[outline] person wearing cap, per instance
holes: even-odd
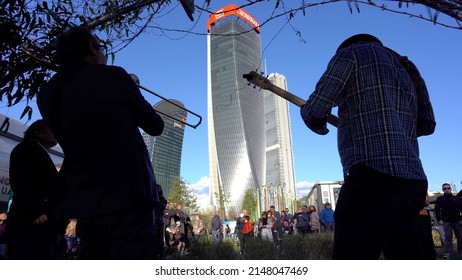
[[[336,205],[333,259],[378,259],[383,251],[385,259],[422,259],[424,254],[419,248],[417,227],[419,211],[423,208],[428,186],[427,178],[420,159],[417,137],[433,134],[436,124],[432,107],[425,83],[415,65],[407,58],[384,46],[378,38],[369,34],[357,34],[341,43],[328,65],[326,70],[317,83],[315,89],[301,109],[301,116],[308,128],[317,134],[324,135],[328,133],[327,120],[334,107],[338,107],[338,147],[344,174],[344,181]],[[361,213],[361,235],[357,230],[358,224],[351,221],[353,216]]]

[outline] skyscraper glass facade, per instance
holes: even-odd
[[[219,207],[216,194],[222,193],[227,196],[229,202],[224,205],[227,211],[231,210],[240,211],[242,206],[242,201],[246,189],[256,190],[265,184],[265,136],[264,103],[263,95],[258,90],[248,85],[242,74],[261,69],[261,49],[260,36],[252,27],[249,22],[238,16],[232,15],[215,21],[209,30],[208,43],[208,120],[209,154],[210,190],[212,204]]]
[[[294,158],[293,159],[292,136],[290,122],[289,106],[288,101],[269,91],[264,90],[266,130],[266,184],[268,188],[273,188],[272,193],[279,194],[270,198],[268,203],[279,209],[287,207],[294,209],[295,191]],[[268,75],[268,79],[273,84],[287,91],[287,83],[286,79],[283,75],[276,73]],[[268,207],[271,205],[263,205],[263,207]]]
[[[166,114],[176,119],[177,120],[159,114],[164,122],[164,131],[160,136],[154,137],[143,132],[143,137],[147,146],[153,166],[157,183],[161,185],[164,192],[164,196],[167,197],[170,191],[175,178],[180,178],[181,161],[184,133],[184,122],[186,121],[187,113],[184,109],[182,109],[163,100],[154,105],[153,108],[158,111]],[[184,104],[180,101],[169,99],[174,103],[184,108]]]

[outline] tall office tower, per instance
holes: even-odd
[[[288,101],[265,89],[264,93],[265,105],[266,135],[266,186],[270,188],[275,195],[269,203],[279,209],[287,207],[293,210],[295,199],[295,188],[294,161],[292,145],[292,135],[290,122],[289,107]],[[274,73],[267,76],[271,83],[287,91],[287,82],[285,76],[277,73]]]
[[[226,214],[233,209],[236,212],[241,210],[243,197],[246,189],[256,190],[265,184],[265,138],[264,101],[262,93],[248,85],[242,74],[261,69],[261,46],[259,32],[259,24],[250,14],[234,5],[230,5],[211,14],[207,24],[208,36],[207,40],[208,72],[208,121],[210,196],[211,204],[219,208],[224,206]],[[227,203],[220,205],[220,199],[216,195],[223,194]]]
[[[185,124],[187,113],[182,107],[184,108],[184,104],[176,100],[170,99],[168,100],[180,106],[180,108],[164,100],[157,103],[152,107],[156,110],[174,118],[167,117],[159,113],[164,122],[164,132],[159,136],[153,137],[143,132],[142,134],[147,147],[155,174],[157,183],[161,185],[164,192],[164,196],[167,197],[171,189],[172,183],[176,177],[177,178],[181,179],[180,175],[182,150]]]

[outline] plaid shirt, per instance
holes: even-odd
[[[340,119],[338,127],[338,147],[345,176],[353,164],[361,163],[386,174],[409,179],[426,179],[419,156],[417,136],[433,134],[435,127],[433,111],[425,84],[416,68],[415,69],[420,81],[417,91],[408,73],[393,53],[377,43],[363,42],[339,50],[329,63],[326,71],[317,84],[315,90],[301,109],[301,114],[305,123],[310,129],[319,134],[327,134],[326,120],[333,107],[338,106],[338,114]]]

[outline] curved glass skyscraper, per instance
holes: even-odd
[[[256,190],[265,184],[265,115],[263,94],[247,84],[242,74],[261,70],[261,47],[258,22],[249,14],[235,5],[230,5],[211,14],[208,24],[207,54],[208,58],[208,123],[210,188],[212,204],[220,208],[217,194],[223,194],[228,201],[224,206],[227,213],[233,209],[237,214],[241,210],[243,197],[246,189]]]

